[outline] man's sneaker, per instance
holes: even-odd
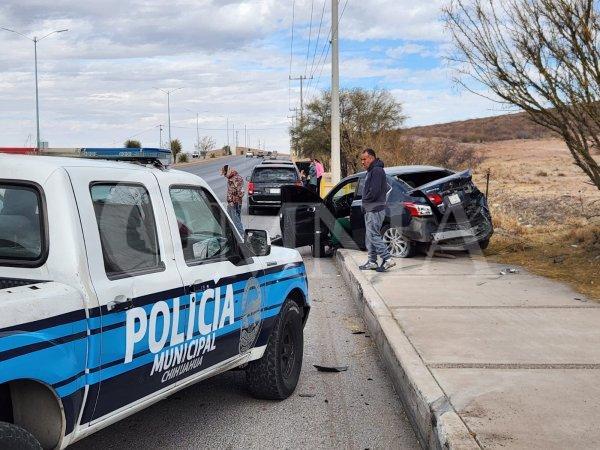
[[[360,266],[359,267],[360,270],[377,270],[379,267],[377,263],[372,261],[367,261],[366,263]]]
[[[375,269],[378,272],[385,272],[396,265],[396,264],[391,258],[387,258],[389,259],[384,260],[380,266]]]

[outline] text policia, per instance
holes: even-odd
[[[141,307],[134,308],[128,311],[126,317],[126,346],[124,363],[128,365],[134,358],[134,352],[135,344],[147,338],[148,348],[155,356],[151,374],[160,373],[169,368],[175,369],[177,373],[165,373],[160,381],[164,382],[174,377],[196,368],[202,363],[202,355],[215,349],[216,331],[235,322],[234,299],[233,285],[225,286],[225,296],[221,299],[221,287],[212,288],[190,295],[190,308],[180,307],[180,298],[173,298],[173,310],[172,315],[167,301],[159,301],[154,304],[148,317],[145,309]],[[181,309],[189,309],[185,331],[180,331],[180,315]],[[207,317],[207,307],[209,303],[213,303],[212,319]],[[170,347],[163,351],[168,341]],[[163,316],[162,321],[158,320],[159,316]],[[162,327],[156,326],[162,323]],[[200,297],[199,306],[197,301]]]

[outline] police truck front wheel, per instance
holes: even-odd
[[[42,450],[42,447],[32,434],[22,428],[12,424],[0,422],[0,449],[23,450]]]
[[[246,369],[246,378],[249,390],[256,398],[275,400],[282,400],[290,396],[294,391],[298,382],[302,365],[303,351],[303,334],[302,313],[298,304],[289,298],[284,304],[280,313],[275,322],[265,353],[261,359],[249,363]]]

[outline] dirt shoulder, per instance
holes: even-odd
[[[485,174],[489,168],[491,174],[488,198],[496,232],[486,253],[503,263],[520,265],[537,274],[570,283],[580,292],[600,301],[600,191],[589,183],[585,174],[575,165],[564,143],[555,139],[539,140],[518,140],[481,144],[479,148],[486,160],[475,171],[475,180],[480,189],[485,189]]]
[[[206,163],[213,162],[222,158],[229,157],[233,155],[227,155],[225,156],[220,156],[212,158],[201,159],[199,158],[195,159],[191,159],[187,162],[183,163],[177,163],[172,166],[178,168],[189,166],[198,165]]]

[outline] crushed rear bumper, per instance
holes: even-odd
[[[493,233],[493,226],[490,218],[486,215],[480,214],[472,221],[461,223],[447,223],[440,227],[435,217],[427,218],[413,218],[407,226],[403,227],[403,234],[409,239],[413,241],[422,243],[433,244],[439,248],[446,250],[462,250],[490,239]]]

